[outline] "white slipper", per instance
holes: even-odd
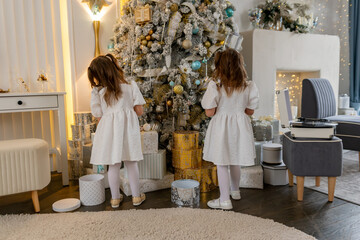
[[[232,200],[228,200],[226,201],[220,202],[220,198],[212,200],[211,200],[207,202],[208,207],[215,209],[218,209],[229,210],[233,208],[231,201]]]
[[[231,191],[230,194],[233,200],[240,200],[241,199],[240,190],[236,191]]]

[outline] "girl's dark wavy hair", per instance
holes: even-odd
[[[231,96],[234,91],[243,91],[247,85],[246,81],[248,77],[245,69],[244,64],[243,56],[238,52],[231,48],[216,53],[214,62],[215,66],[215,70],[213,74],[213,79],[220,79],[220,86],[223,86],[228,96]]]
[[[124,77],[123,70],[119,66],[115,57],[111,53],[106,55],[102,55],[97,57],[93,59],[88,68],[88,78],[91,84],[91,87],[103,87],[107,89],[104,96],[105,101],[109,107],[112,105],[114,100],[118,100],[122,96],[121,83],[127,83]],[[94,80],[95,79],[100,83],[96,84]]]

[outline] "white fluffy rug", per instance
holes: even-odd
[[[273,221],[236,212],[185,208],[172,208],[170,209],[132,210],[118,211],[88,212],[63,213],[24,215],[10,215],[0,216],[0,239],[74,239],[78,240],[83,239],[182,239],[186,240],[195,239],[244,239],[248,240],[253,239],[287,239],[316,239],[296,229]]]
[[[343,155],[343,169],[342,176],[338,177],[337,178],[335,190],[335,197],[360,205],[360,178],[359,163],[358,152],[352,151],[344,150]],[[323,193],[328,193],[328,182],[326,177],[321,177],[320,187],[315,187],[315,177],[305,177],[305,181],[304,186]],[[306,195],[303,196],[306,198]]]

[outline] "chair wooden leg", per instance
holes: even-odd
[[[289,169],[288,170],[288,174],[289,182],[289,186],[291,186],[291,188],[294,184],[293,179],[293,175]]]
[[[328,200],[329,202],[333,202],[334,198],[335,187],[336,183],[336,177],[328,177]]]
[[[320,177],[315,177],[315,184],[318,188],[320,185]]]
[[[40,206],[38,197],[38,193],[37,191],[33,191],[31,192],[33,204],[34,206],[35,212],[40,212]]]
[[[306,177],[302,176],[296,176],[297,186],[297,195],[298,201],[303,201],[304,185],[304,178]]]

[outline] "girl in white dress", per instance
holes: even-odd
[[[249,115],[252,115],[257,107],[259,98],[258,94],[258,90],[254,82],[247,82],[247,74],[245,69],[242,55],[233,49],[229,49],[217,53],[215,57],[215,69],[213,77],[218,82],[210,81],[201,103],[208,117],[212,117],[206,133],[204,151],[204,159],[217,165],[217,171],[220,190],[220,198],[208,202],[209,208],[232,209],[232,204],[230,200],[230,195],[235,200],[241,199],[239,190],[240,174],[240,165],[246,166],[250,166],[254,165],[255,151],[253,133]],[[229,167],[230,169],[230,178],[229,175]],[[232,180],[230,185],[229,179]],[[230,186],[231,185],[231,190],[229,194]]]
[[[136,83],[134,82],[129,83],[125,80],[122,69],[118,66],[117,61],[110,53],[105,56],[100,56],[94,59],[88,68],[88,77],[92,87],[91,100],[91,111],[93,116],[100,119],[95,135],[90,162],[96,165],[109,165],[108,176],[112,198],[111,205],[114,208],[118,207],[123,198],[119,189],[120,184],[119,173],[122,160],[127,168],[133,199],[133,205],[138,207],[145,199],[145,194],[139,192],[139,173],[137,161],[143,160],[143,156],[141,148],[141,140],[138,116],[143,114],[144,99]]]

